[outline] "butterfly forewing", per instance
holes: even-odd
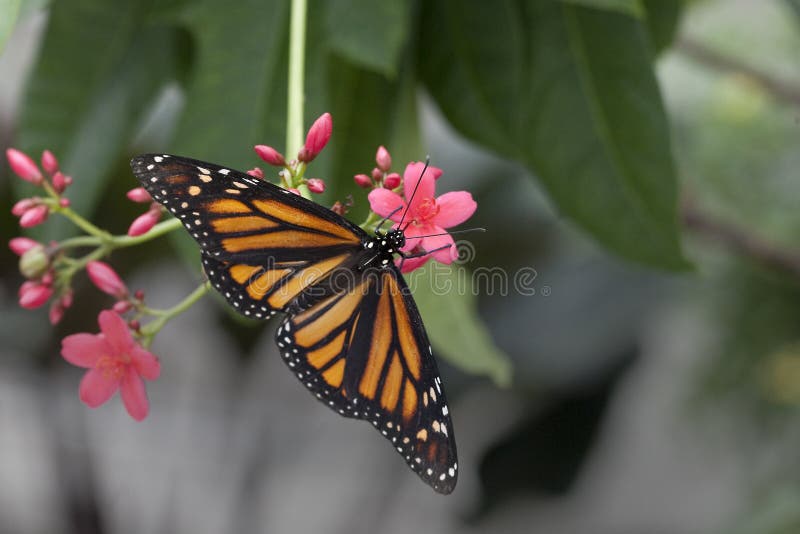
[[[151,154],[139,156],[131,161],[134,174],[155,200],[161,203],[181,221],[201,247],[205,271],[217,290],[240,312],[251,317],[264,318],[285,307],[299,293],[348,261],[362,249],[362,242],[369,238],[361,229],[319,205],[293,194],[287,190],[235,170],[204,162],[174,156]]]
[[[399,271],[391,267],[365,272],[350,289],[326,297],[304,311],[287,316],[275,336],[284,360],[296,375],[317,398],[342,415],[369,421],[389,440],[414,471],[438,492],[450,494],[457,480],[457,456],[449,410],[434,359],[418,312]]]

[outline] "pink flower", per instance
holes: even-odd
[[[318,155],[328,142],[332,133],[332,118],[330,114],[326,112],[315,121],[310,128],[307,135],[304,147],[300,151],[298,155],[299,160],[307,163],[312,161]]]
[[[286,164],[284,156],[278,151],[272,147],[265,145],[256,145],[254,149],[258,156],[264,161],[270,165],[278,167],[282,167]]]
[[[453,238],[444,230],[464,222],[473,214],[477,206],[470,193],[465,191],[449,192],[437,197],[435,195],[435,181],[442,173],[441,169],[429,166],[422,176],[424,163],[416,162],[406,166],[403,178],[404,198],[390,190],[385,188],[376,188],[368,194],[372,211],[397,223],[405,216],[403,225],[406,242],[402,252],[410,252],[419,246],[422,250],[429,251],[440,249],[432,253],[433,258],[442,263],[450,264],[457,256]],[[411,202],[407,203],[416,187],[416,191]]]
[[[58,162],[56,158],[51,151],[45,150],[42,155],[41,160],[42,166],[47,173],[51,175],[55,174],[59,170],[59,166]]]
[[[18,292],[19,304],[23,309],[35,309],[40,307],[46,303],[53,293],[53,289],[51,285],[36,281],[26,281],[21,286]]]
[[[385,147],[381,145],[378,149],[376,155],[375,159],[378,166],[383,172],[388,172],[391,167],[392,162],[390,153],[388,151]]]
[[[126,298],[129,292],[123,281],[109,264],[99,261],[90,261],[86,267],[87,273],[91,281],[102,291],[118,299],[122,299]]]
[[[149,413],[149,404],[143,379],[156,380],[160,373],[160,364],[156,356],[146,350],[133,340],[128,326],[120,316],[112,311],[105,310],[100,312],[98,319],[101,333],[95,335],[87,333],[79,333],[63,338],[61,354],[71,364],[88,369],[79,386],[79,397],[89,408],[96,408],[110,399],[119,388],[126,410],[135,420],[142,421]]]
[[[151,203],[153,200],[150,194],[142,187],[138,187],[128,191],[126,194],[126,197],[133,202],[140,203]]]
[[[151,209],[146,212],[135,219],[130,226],[127,233],[129,236],[133,237],[145,234],[153,228],[159,221],[161,214],[160,209]]]
[[[320,194],[324,192],[325,188],[325,182],[321,179],[316,178],[312,178],[307,180],[307,186],[309,190],[313,193]]]
[[[45,205],[37,205],[23,212],[20,218],[19,223],[21,227],[26,228],[32,227],[43,223],[47,218],[49,214],[49,208]]]
[[[35,185],[39,185],[43,182],[43,177],[36,163],[28,156],[22,152],[12,148],[8,148],[6,152],[7,159],[12,170],[16,174],[21,178]]]

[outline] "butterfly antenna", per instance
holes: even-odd
[[[431,156],[427,155],[424,167],[420,174],[419,178],[414,188],[410,197],[407,201],[406,208],[403,213],[401,219],[398,224],[399,229],[402,225],[402,224],[417,190],[421,183],[422,179],[430,164],[430,157]],[[406,229],[402,228],[403,232]]]
[[[478,227],[477,228],[473,228],[453,231],[419,236],[415,236],[414,238],[419,238],[432,237],[446,235],[450,234],[450,235],[467,233],[472,232],[486,232],[486,228]]]

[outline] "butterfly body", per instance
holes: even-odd
[[[457,481],[457,456],[449,410],[431,348],[419,312],[394,259],[406,242],[400,228],[370,235],[340,215],[277,186],[241,172],[197,160],[161,154],[146,154],[132,159],[133,172],[150,194],[178,218],[199,244],[204,271],[213,285],[239,313],[255,319],[265,319],[280,311],[286,315],[276,331],[276,343],[285,363],[301,382],[320,401],[343,416],[369,421],[393,446],[417,474],[439,493],[451,493]]]

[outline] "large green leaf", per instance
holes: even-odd
[[[437,353],[455,366],[468,372],[490,376],[498,385],[510,385],[512,367],[508,356],[494,344],[486,327],[477,312],[477,301],[470,272],[459,266],[445,266],[432,261],[409,276],[409,284],[427,329],[430,340]]]
[[[683,0],[643,0],[646,14],[646,24],[650,38],[651,45],[656,53],[660,53],[671,44],[673,40],[678,27],[683,6]]]
[[[662,268],[679,269],[687,267],[680,250],[676,209],[677,187],[668,126],[659,90],[652,68],[650,47],[642,24],[630,16],[549,0],[510,0],[471,3],[468,9],[454,0],[436,0],[424,3],[423,32],[424,51],[419,54],[423,79],[446,116],[462,134],[528,166],[539,178],[558,207],[605,246],[626,258]],[[504,28],[489,39],[474,39],[487,28]]]
[[[611,10],[630,15],[641,17],[644,13],[644,9],[642,5],[642,0],[560,0],[566,3],[585,6],[598,9]]]
[[[64,0],[53,5],[41,52],[28,86],[22,110],[18,144],[35,157],[44,149],[50,149],[59,157],[62,169],[76,178],[70,196],[75,209],[89,214],[101,192],[104,182],[148,104],[175,70],[175,35],[171,28],[145,25],[139,1],[122,1],[111,4],[100,0]],[[63,236],[70,226],[48,225],[49,237]]]
[[[0,0],[0,53],[2,53],[6,43],[12,32],[18,17],[21,3],[21,0]]]
[[[394,76],[397,71],[402,49],[408,33],[411,2],[400,0],[384,0],[377,2],[370,0],[338,0],[322,4],[326,10],[328,43],[331,49],[355,64],[389,76]]]

